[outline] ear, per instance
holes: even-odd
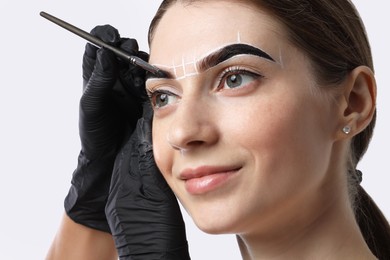
[[[375,111],[376,103],[376,83],[374,74],[370,68],[366,66],[359,66],[350,72],[346,80],[343,84],[344,88],[342,102],[340,107],[341,117],[339,132],[338,136],[343,139],[347,138],[347,136],[351,137],[356,135],[364,130],[372,120]],[[350,128],[350,132],[347,134],[342,131],[342,129],[347,126]]]

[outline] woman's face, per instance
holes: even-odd
[[[156,29],[151,45],[150,62],[169,73],[170,78],[148,78],[147,89],[155,106],[153,125],[154,156],[158,166],[168,183],[199,227],[208,233],[241,233],[257,231],[265,232],[278,226],[281,230],[303,219],[302,215],[315,214],[324,205],[320,204],[336,190],[327,188],[332,181],[330,164],[335,132],[339,127],[335,119],[336,109],[331,104],[329,94],[317,87],[309,63],[304,54],[289,43],[283,28],[277,21],[257,8],[232,1],[208,1],[189,5],[177,4],[169,8]]]

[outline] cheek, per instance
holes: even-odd
[[[239,203],[243,205],[247,202],[248,214],[252,214],[253,210],[257,212],[268,212],[273,216],[272,212],[277,209],[283,209],[287,205],[293,205],[311,191],[320,184],[322,178],[326,172],[327,164],[331,149],[331,144],[323,127],[326,113],[315,101],[301,99],[297,96],[292,95],[287,97],[280,96],[269,99],[257,100],[253,102],[249,109],[244,111],[243,106],[234,106],[238,109],[230,112],[234,115],[230,119],[226,118],[225,127],[232,130],[226,131],[225,141],[229,143],[229,148],[244,154],[248,164],[247,176],[242,181],[239,191],[240,197],[247,198]]]
[[[230,109],[226,107],[225,111],[230,110],[226,115],[221,115],[218,117],[224,120],[221,124],[226,129],[225,133],[226,137],[238,142],[249,150],[255,150],[259,149],[269,151],[276,150],[278,147],[286,145],[285,141],[291,137],[295,129],[300,126],[299,117],[299,106],[291,100],[276,98],[259,98],[231,106]]]
[[[247,110],[236,110],[234,117],[227,121],[226,129],[234,129],[228,138],[237,144],[231,144],[243,148],[243,150],[249,151],[255,163],[255,167],[263,169],[274,177],[278,173],[285,174],[288,172],[309,172],[321,163],[329,150],[328,147],[324,147],[330,143],[324,126],[326,121],[326,114],[319,103],[311,97],[299,96],[287,92],[286,95],[279,95],[274,97],[261,100],[257,99],[253,101]]]

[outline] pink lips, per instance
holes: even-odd
[[[202,167],[186,169],[180,173],[180,178],[185,181],[185,187],[188,192],[193,195],[198,195],[206,193],[216,189],[221,186],[228,181],[233,174],[239,170],[239,167],[200,166]]]

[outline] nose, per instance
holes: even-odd
[[[201,147],[210,146],[216,143],[219,139],[218,126],[217,127],[218,122],[214,116],[215,114],[209,100],[200,98],[193,98],[191,99],[182,99],[175,112],[168,132],[167,141],[174,149],[182,151],[189,151]]]

